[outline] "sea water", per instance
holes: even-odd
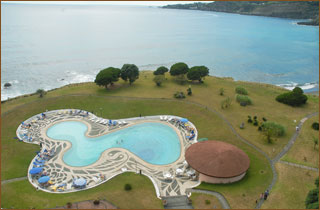
[[[296,25],[297,20],[202,11],[166,9],[152,7],[124,6],[52,5],[33,5],[1,3],[1,100],[28,93],[32,93],[41,88],[47,90],[63,86],[72,83],[94,81],[96,75],[101,69],[111,66],[121,68],[124,63],[131,63],[136,64],[140,70],[154,70],[161,65],[169,67],[176,62],[185,62],[191,67],[197,65],[206,65],[210,70],[210,75],[222,77],[232,77],[236,80],[253,81],[280,85],[290,89],[299,84],[307,91],[318,90],[319,66],[319,27]],[[6,88],[2,87],[7,82],[11,83],[12,87]]]

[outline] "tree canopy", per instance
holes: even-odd
[[[167,69],[169,68],[167,68],[163,66],[162,66],[158,68],[157,69],[157,70],[152,73],[155,75],[163,75],[170,70]]]
[[[305,201],[306,209],[319,209],[319,177],[317,177],[317,179],[315,181],[316,188],[309,191],[308,195],[307,196]]]
[[[98,73],[94,82],[98,85],[100,86],[104,86],[106,89],[109,84],[111,84],[112,86],[113,82],[114,82],[118,81],[120,76],[120,69],[112,67],[110,67],[102,70]]]
[[[303,94],[303,90],[299,87],[295,87],[291,92],[284,93],[277,96],[276,99],[279,102],[292,106],[299,106],[306,103],[308,99],[306,95]]]
[[[202,80],[206,75],[207,77],[209,73],[209,69],[205,66],[195,66],[191,68],[190,68],[187,74],[187,78],[190,80],[199,80],[199,82],[202,82]]]
[[[121,78],[125,81],[129,80],[129,84],[131,85],[135,80],[139,78],[139,71],[138,67],[134,64],[124,64],[121,69]]]
[[[175,76],[183,74],[186,74],[187,73],[189,69],[188,65],[182,62],[178,62],[180,63],[177,63],[171,66],[170,70],[170,74],[171,76]]]

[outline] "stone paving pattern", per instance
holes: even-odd
[[[38,144],[42,143],[44,148],[48,150],[52,149],[56,152],[54,157],[47,161],[44,166],[44,170],[48,173],[51,178],[50,180],[57,186],[65,182],[69,186],[60,192],[52,192],[50,188],[41,188],[36,179],[32,179],[31,175],[28,174],[28,178],[31,184],[43,191],[54,193],[63,193],[80,191],[71,187],[73,180],[77,178],[83,178],[87,180],[87,186],[83,190],[91,188],[101,184],[107,181],[115,176],[125,172],[140,172],[150,178],[156,189],[157,197],[168,196],[186,195],[185,190],[200,184],[198,180],[193,181],[186,175],[179,177],[174,176],[173,180],[166,180],[163,175],[163,171],[170,171],[173,175],[176,169],[185,167],[184,151],[182,151],[179,159],[174,163],[167,165],[154,165],[147,163],[127,150],[120,148],[113,148],[103,152],[103,154],[97,162],[91,165],[83,167],[73,167],[66,164],[61,160],[64,153],[71,146],[71,142],[54,140],[46,136],[46,129],[56,123],[68,120],[79,120],[87,124],[89,128],[88,136],[92,137],[105,134],[124,127],[143,122],[156,122],[165,123],[175,129],[178,133],[183,148],[185,149],[197,140],[190,141],[186,137],[187,131],[179,126],[165,121],[160,121],[159,116],[137,118],[125,119],[128,123],[126,126],[108,128],[108,126],[100,124],[89,119],[98,117],[90,113],[87,117],[76,114],[70,114],[68,110],[56,110],[54,111],[46,112],[46,118],[43,120],[36,118],[41,116],[39,115],[30,118],[24,122],[25,124],[32,123],[31,128],[25,129],[20,126],[17,130],[17,136],[26,143]],[[28,137],[32,137],[32,143],[24,139],[22,133],[27,133]],[[104,180],[99,180],[100,174],[104,175],[107,178]],[[33,163],[37,156],[30,163],[29,170],[33,167]],[[190,121],[189,124],[194,128],[197,138],[197,130]],[[181,117],[171,116],[177,118]]]

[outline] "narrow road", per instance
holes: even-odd
[[[221,204],[223,209],[230,209],[230,205],[229,204],[223,195],[217,192],[213,191],[204,190],[198,189],[191,189],[188,191],[196,193],[200,193],[212,195],[216,197],[219,201]]]
[[[1,180],[1,185],[4,184],[17,181],[23,180],[27,180],[27,175],[26,177],[22,177],[10,179],[2,181]]]

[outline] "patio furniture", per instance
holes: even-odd
[[[87,182],[86,179],[82,178],[81,178],[74,180],[73,185],[74,183],[74,186],[81,189],[85,187]]]

